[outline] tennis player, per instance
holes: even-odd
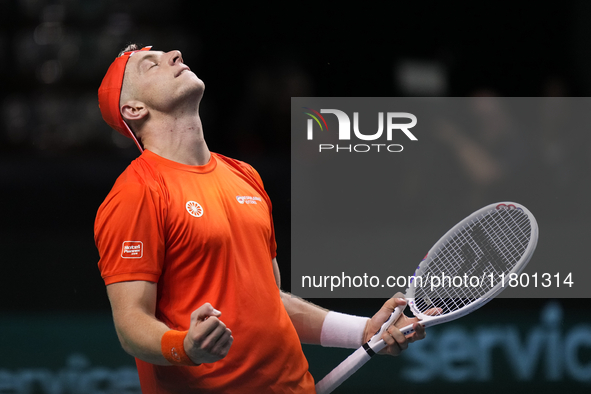
[[[135,357],[143,393],[313,393],[315,389],[300,342],[356,349],[377,331],[397,305],[406,303],[402,298],[391,298],[372,319],[327,311],[281,291],[270,200],[257,173],[249,164],[208,151],[198,108],[204,92],[204,84],[184,62],[180,51],[162,52],[130,45],[110,66],[99,89],[99,103],[102,116],[109,125],[122,134],[133,139],[142,153],[120,176],[98,211],[95,224],[95,240],[100,256],[99,266],[112,308],[116,330],[123,348]],[[407,338],[394,325],[382,335],[388,347],[383,352],[396,356],[412,342],[425,336],[424,328],[415,323],[416,332]],[[417,321],[403,316],[395,325],[401,327]]]

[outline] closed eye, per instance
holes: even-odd
[[[150,69],[155,66],[159,66],[160,64],[160,59],[161,53],[159,52],[154,53],[150,52],[142,57],[138,63],[138,70],[140,73],[148,71]],[[142,56],[143,54],[138,55]]]

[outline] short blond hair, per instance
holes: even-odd
[[[118,56],[120,56],[124,54],[125,52],[134,51],[140,50],[142,46],[140,44],[134,43],[130,43],[123,49],[119,52]]]

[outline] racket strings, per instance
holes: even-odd
[[[415,306],[422,313],[431,308],[441,308],[443,314],[458,310],[485,296],[490,296],[500,283],[503,274],[508,275],[523,256],[531,239],[531,224],[528,215],[518,209],[492,209],[460,228],[444,242],[434,254],[432,253],[424,263],[428,267],[418,274],[422,277],[422,283],[415,288]]]

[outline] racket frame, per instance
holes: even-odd
[[[528,244],[522,256],[512,269],[506,275],[508,276],[514,273],[519,274],[525,267],[530,260],[536,248],[538,239],[539,231],[536,219],[530,211],[522,205],[514,202],[500,202],[491,204],[476,211],[461,221],[453,227],[438,240],[429,251],[417,268],[413,276],[421,276],[426,270],[433,259],[437,257],[437,253],[451,238],[465,227],[468,222],[475,221],[487,213],[494,209],[519,209],[528,217],[531,230]],[[464,316],[479,308],[497,296],[507,286],[507,282],[504,288],[501,280],[483,296],[477,300],[455,311],[439,316],[429,316],[419,311],[415,304],[415,287],[414,283],[408,287],[405,294],[409,306],[414,316],[420,319],[420,324],[425,327],[428,327],[454,320]],[[406,336],[414,330],[405,327],[401,330]]]

